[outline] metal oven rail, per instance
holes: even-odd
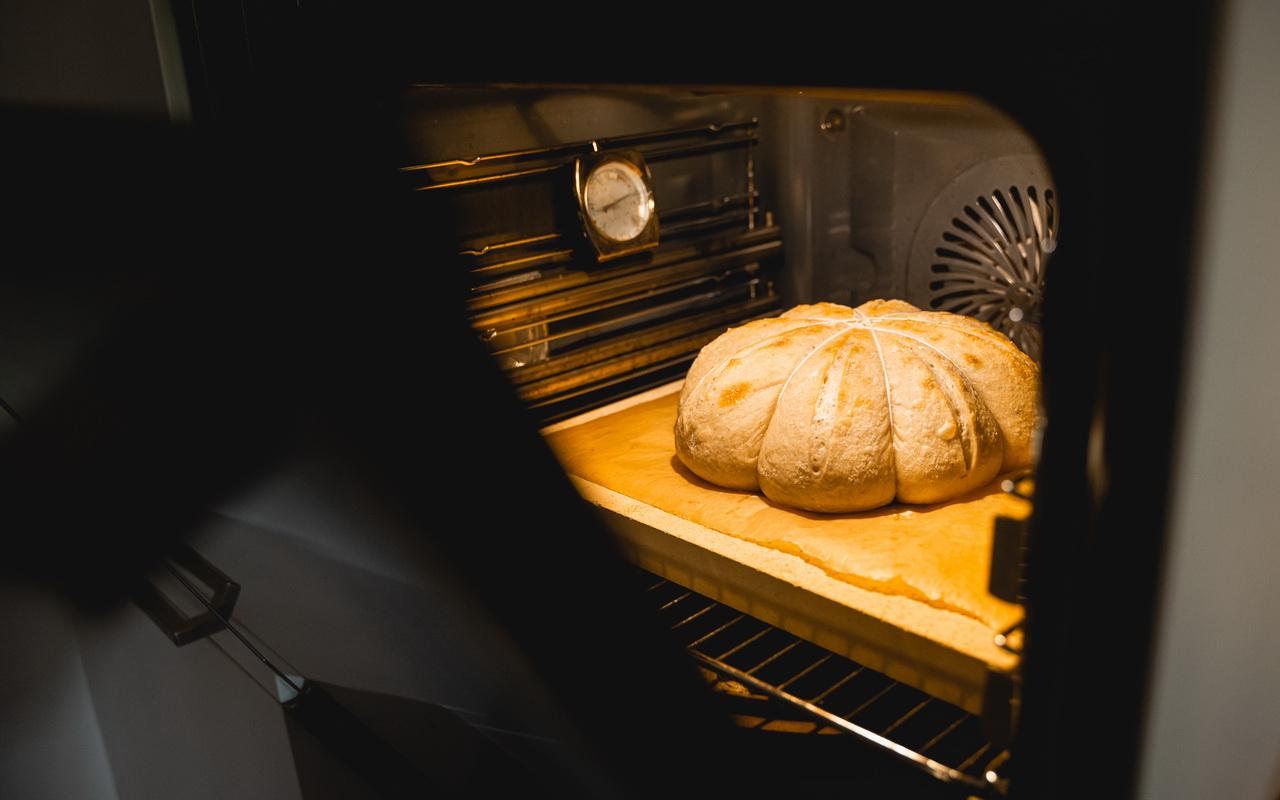
[[[986,797],[1004,797],[1009,783],[999,772],[1009,759],[1009,750],[992,745],[976,716],[875,671],[658,576],[637,569],[637,579],[659,613],[720,693],[736,700],[734,720],[743,727],[805,735],[848,734],[943,781]]]

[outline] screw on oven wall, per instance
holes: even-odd
[[[844,115],[839,109],[833,109],[828,112],[826,116],[819,126],[822,131],[831,133],[835,133],[843,130],[845,126],[845,120]]]

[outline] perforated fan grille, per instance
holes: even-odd
[[[966,204],[943,232],[931,266],[929,305],[932,309],[973,316],[1004,332],[1025,352],[1038,360],[1041,352],[1040,322],[1046,260],[1056,247],[1057,212],[1053,190],[1012,186],[977,197],[973,203]]]

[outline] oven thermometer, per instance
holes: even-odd
[[[641,173],[633,164],[619,160],[611,160],[598,165],[589,173],[584,190],[584,204],[589,220],[604,237],[616,242],[628,242],[640,236],[653,213],[654,201]]]
[[[602,260],[657,246],[657,223],[650,175],[639,153],[609,154],[591,163],[578,162],[576,171],[579,205],[588,238],[595,247],[597,256]]]

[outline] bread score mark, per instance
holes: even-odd
[[[769,347],[776,346],[776,339],[806,328],[839,324],[831,321],[824,321],[813,325],[801,325],[778,332],[733,353],[704,373],[688,392],[688,396],[693,397],[706,381],[713,376],[717,376],[725,370],[729,363],[733,361]]]
[[[928,316],[923,318],[919,315],[884,315],[873,319],[889,321],[896,321],[917,322],[966,334],[980,340],[1003,348],[1011,352],[1015,351],[1025,359],[1029,359],[1010,339],[994,330],[988,330],[983,328],[975,329],[968,326],[951,324]],[[897,331],[892,328],[881,328],[884,330]],[[931,312],[922,312],[923,315]]]
[[[769,427],[777,416],[776,411],[787,388],[796,374],[798,374],[803,366],[812,356],[820,351],[830,343],[841,336],[849,334],[853,328],[846,326],[831,336],[823,340],[805,354],[791,371],[775,397],[768,422],[763,431],[763,435],[759,437],[761,445]],[[810,460],[812,463],[812,439],[810,445]],[[825,457],[821,468],[825,469],[826,462]],[[757,449],[755,458],[759,459],[759,450]],[[819,472],[815,468],[815,473]]]
[[[838,420],[837,411],[845,374],[853,351],[855,329],[846,329],[841,335],[847,338],[846,342],[839,342],[837,337],[827,340],[836,342],[833,358],[823,371],[823,387],[816,400],[810,426],[811,435],[808,450],[809,466],[815,477],[820,478],[824,475],[831,456],[833,433]],[[780,392],[777,404],[782,404],[782,396]],[[832,373],[839,368],[833,381]]]
[[[942,390],[947,401],[954,421],[961,432],[962,452],[967,472],[971,471],[976,465],[978,445],[976,430],[965,424],[959,412],[959,403],[952,394],[950,384],[939,381],[939,377],[933,366],[925,362]],[[875,328],[874,330],[895,335],[915,342],[934,352],[953,367],[963,383],[979,402],[985,402],[965,371],[940,349],[921,338],[895,330],[884,328]]]
[[[896,494],[897,458],[896,446],[897,438],[894,423],[892,392],[885,358],[883,349],[876,334],[876,328],[865,323],[861,326],[869,331],[881,366],[886,400],[888,425],[890,434],[890,459],[889,472],[895,476],[895,492]],[[855,314],[859,315],[860,320],[871,319],[865,313],[855,309]]]

